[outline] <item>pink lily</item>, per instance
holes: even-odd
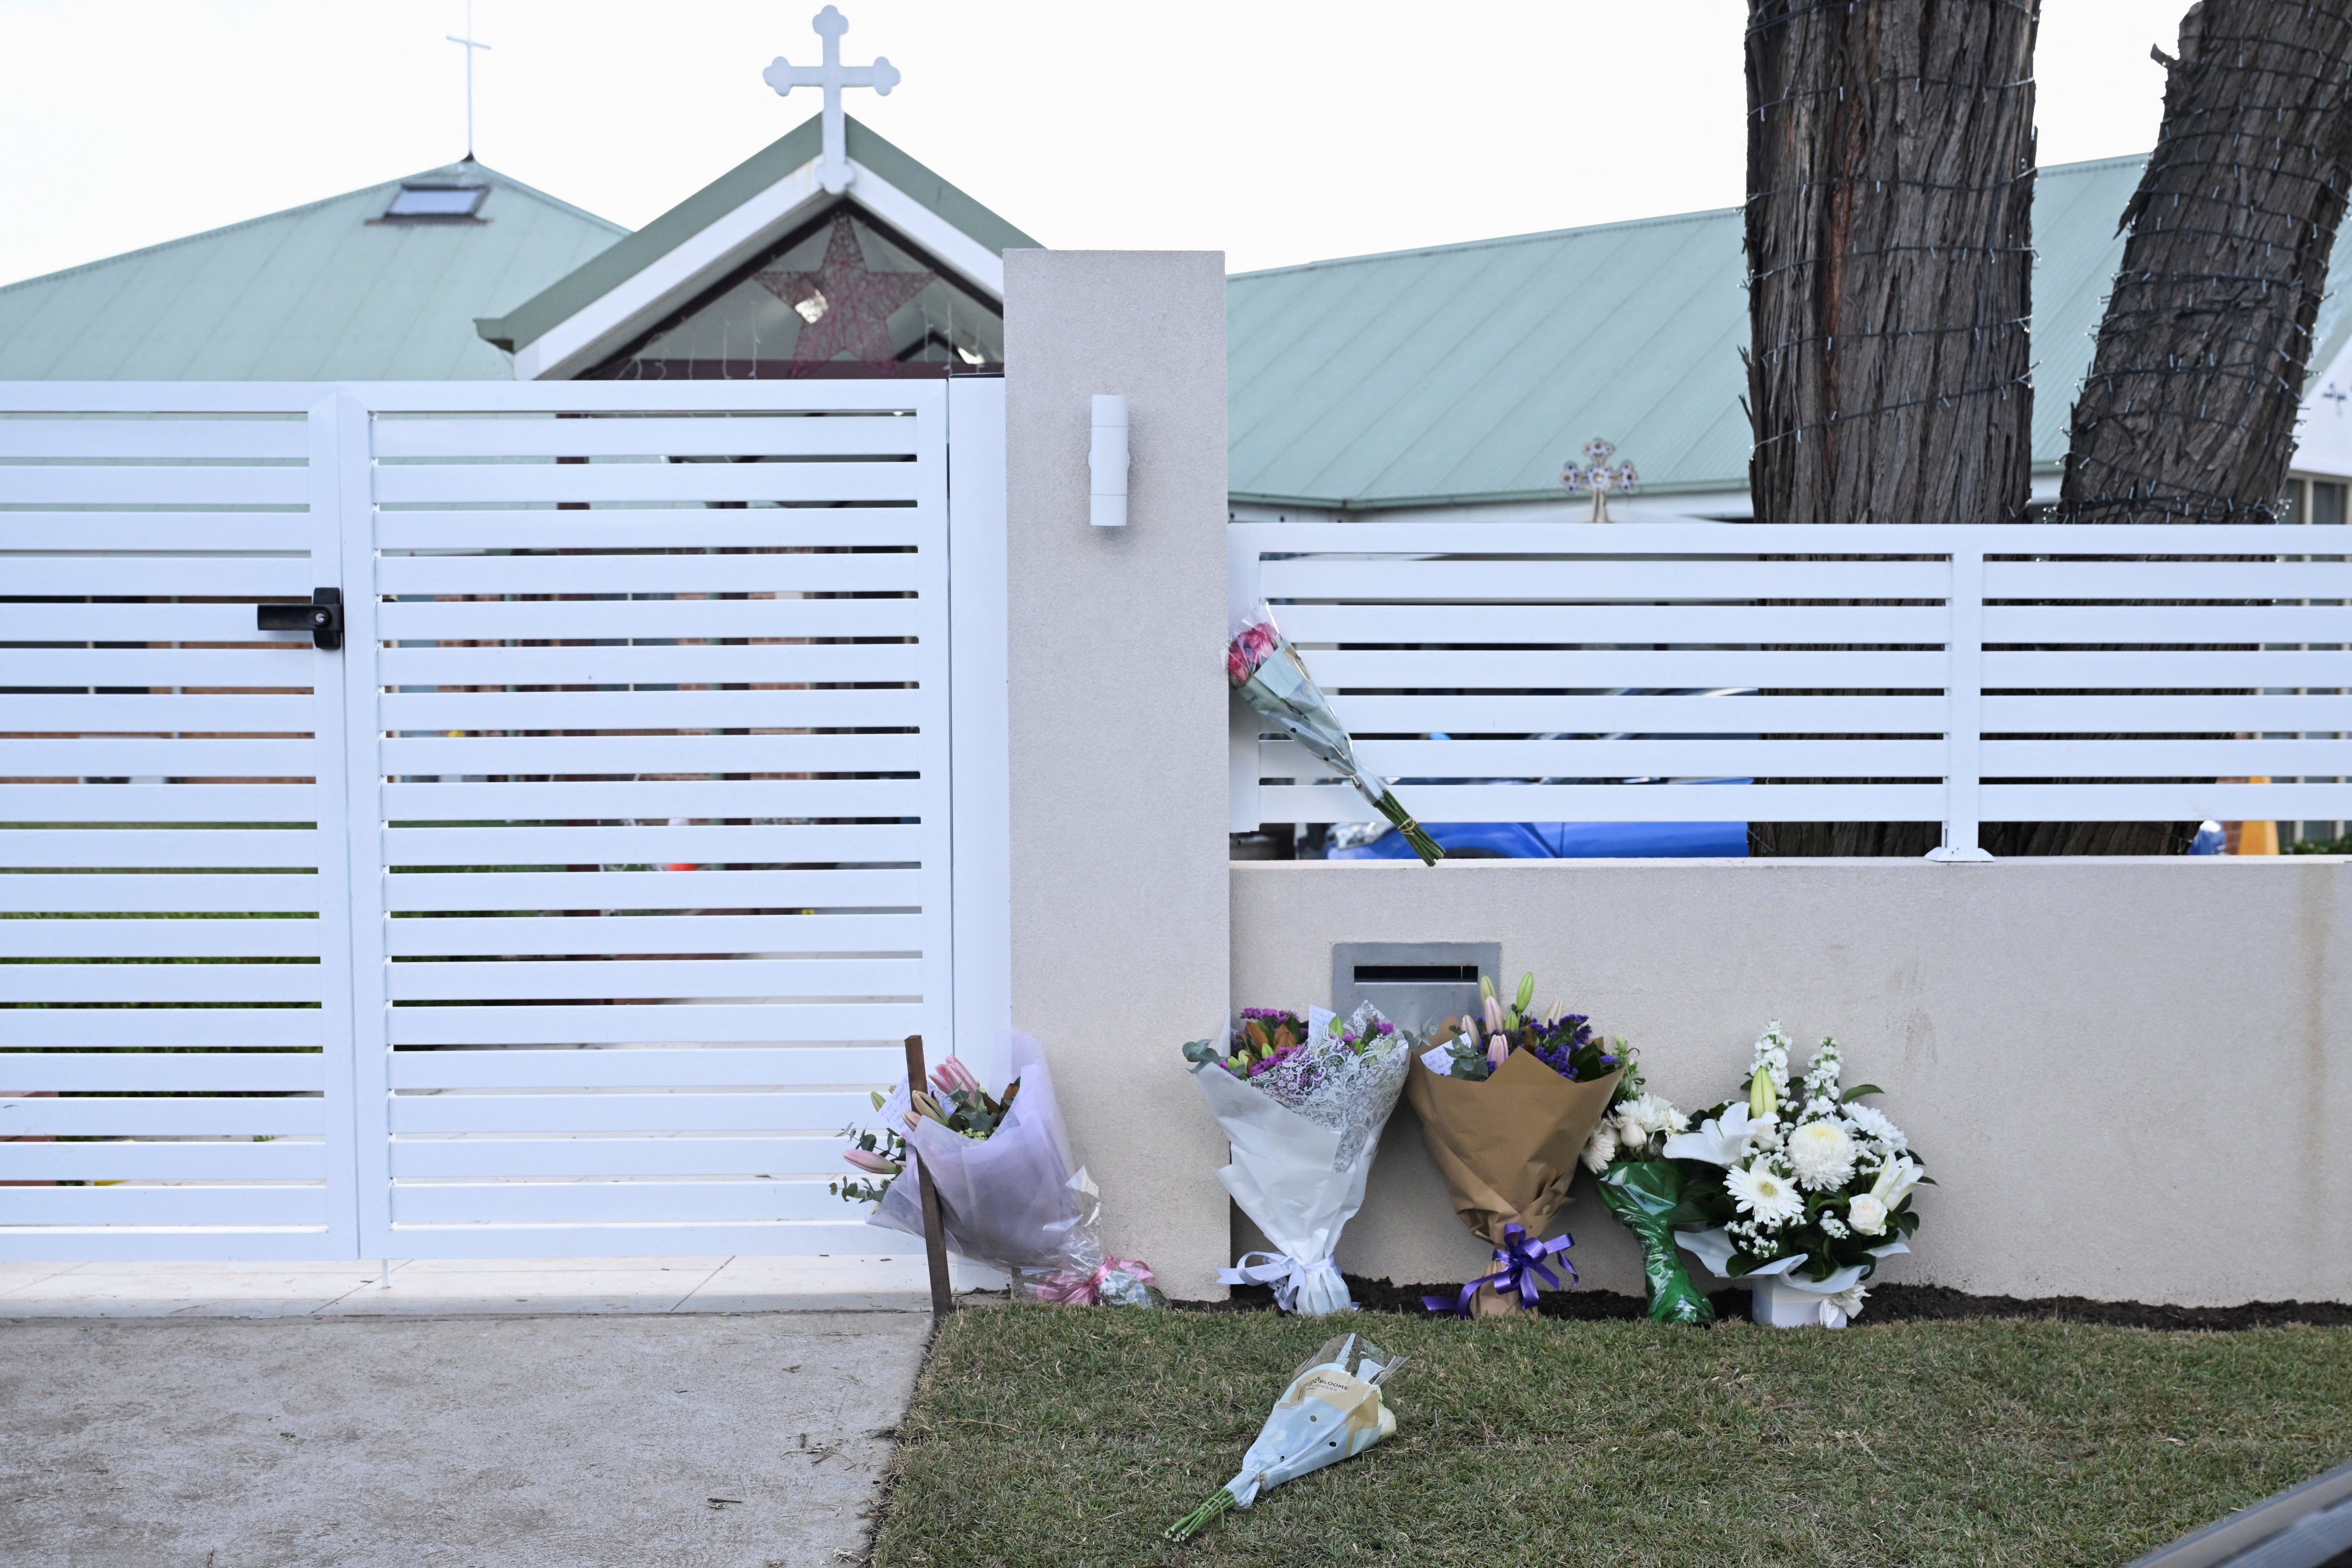
[[[942,1091],[951,1092],[962,1091],[978,1092],[982,1087],[978,1079],[959,1058],[951,1056],[943,1060],[932,1074],[934,1081]]]
[[[868,1151],[854,1148],[845,1152],[845,1160],[857,1168],[876,1174],[895,1175],[902,1173],[902,1166]]]
[[[1499,1068],[1508,1054],[1509,1045],[1507,1036],[1499,1032],[1492,1035],[1488,1044],[1486,1055],[1491,1068]]]

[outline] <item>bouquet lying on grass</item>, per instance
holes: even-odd
[[[1399,802],[1384,780],[1364,769],[1355,756],[1350,737],[1339,721],[1297,651],[1275,626],[1269,609],[1261,602],[1236,627],[1225,649],[1228,683],[1247,703],[1346,780],[1402,833],[1424,864],[1434,865],[1444,853]]]
[[[1789,1038],[1775,1019],[1755,1045],[1747,1095],[1699,1113],[1700,1126],[1664,1140],[1663,1153],[1685,1163],[1685,1197],[1708,1228],[1680,1231],[1677,1240],[1720,1277],[1755,1281],[1757,1320],[1785,1326],[1813,1322],[1839,1328],[1862,1310],[1864,1285],[1882,1258],[1906,1251],[1919,1219],[1909,1205],[1914,1187],[1927,1180],[1900,1128],[1860,1099],[1881,1092],[1874,1084],[1841,1089],[1841,1048],[1829,1037],[1817,1047],[1797,1096],[1790,1093]]]
[[[868,1223],[922,1237],[925,1234],[919,1183],[898,1179],[910,1167],[928,1168],[939,1196],[946,1243],[955,1252],[1006,1268],[1015,1299],[1077,1304],[1164,1306],[1151,1269],[1140,1261],[1108,1257],[1101,1241],[1099,1193],[1083,1167],[1075,1166],[1041,1047],[1026,1035],[1008,1034],[1013,1076],[1001,1095],[991,1096],[964,1064],[950,1056],[934,1070],[930,1086],[913,1088],[902,1081],[887,1097],[877,1097],[882,1130],[846,1129],[853,1142],[845,1157],[867,1176],[835,1182],[831,1189],[846,1198],[876,1205]]]
[[[1219,1274],[1220,1282],[1271,1284],[1280,1310],[1319,1316],[1354,1308],[1333,1257],[1342,1228],[1360,1208],[1381,1131],[1396,1102],[1411,1061],[1410,1040],[1367,1002],[1344,1025],[1330,1012],[1312,1007],[1305,1019],[1276,1009],[1244,1009],[1217,1042],[1193,1041],[1183,1047],[1195,1079],[1232,1146],[1232,1163],[1216,1173],[1222,1184],[1277,1250],[1249,1253]]]
[[[1165,1531],[1165,1539],[1181,1542],[1229,1509],[1249,1509],[1261,1491],[1362,1452],[1393,1433],[1397,1423],[1384,1403],[1381,1384],[1407,1363],[1351,1332],[1332,1338],[1297,1370],[1244,1458],[1240,1471],[1205,1502]]]
[[[1612,1104],[1589,1139],[1580,1158],[1594,1174],[1601,1201],[1642,1243],[1650,1321],[1694,1325],[1712,1321],[1717,1315],[1706,1294],[1693,1282],[1676,1247],[1674,1226],[1706,1224],[1708,1213],[1687,1195],[1684,1163],[1663,1156],[1667,1140],[1688,1130],[1689,1119],[1662,1097],[1643,1089],[1639,1068],[1629,1060]]]
[[[1494,1271],[1464,1284],[1458,1300],[1425,1297],[1428,1307],[1469,1315],[1497,1315],[1533,1310],[1540,1283],[1558,1289],[1561,1283],[1547,1260],[1573,1245],[1570,1237],[1538,1240],[1568,1194],[1579,1155],[1618,1095],[1631,1054],[1621,1040],[1613,1049],[1592,1031],[1589,1018],[1554,1005],[1541,1016],[1531,1011],[1535,978],[1522,978],[1512,1005],[1503,1005],[1487,979],[1481,978],[1482,1013],[1439,1024],[1409,1074],[1406,1093],[1422,1120],[1425,1146],[1445,1179],[1457,1213],[1468,1228],[1495,1249]],[[1576,1270],[1560,1259],[1571,1280]]]

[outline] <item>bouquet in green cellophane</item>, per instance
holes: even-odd
[[[1299,1366],[1244,1458],[1240,1471],[1205,1502],[1166,1530],[1166,1540],[1184,1541],[1225,1510],[1250,1508],[1261,1491],[1366,1450],[1395,1432],[1395,1418],[1384,1403],[1381,1384],[1405,1363],[1354,1332],[1329,1339],[1309,1361]]]
[[[1687,1130],[1690,1119],[1662,1097],[1643,1089],[1639,1067],[1630,1061],[1614,1101],[1589,1140],[1580,1159],[1594,1176],[1601,1201],[1642,1243],[1650,1321],[1696,1325],[1715,1321],[1714,1307],[1690,1277],[1674,1237],[1674,1226],[1706,1225],[1709,1214],[1685,1192],[1686,1173],[1681,1162],[1663,1157],[1664,1141]]]

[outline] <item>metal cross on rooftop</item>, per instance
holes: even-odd
[[[463,46],[466,64],[466,162],[472,162],[474,158],[474,97],[473,67],[475,52],[492,47],[472,38],[472,4],[467,0],[466,36],[447,35],[446,40]]]
[[[850,185],[853,175],[846,155],[840,89],[845,87],[869,87],[886,97],[901,79],[899,72],[879,55],[869,67],[845,67],[839,59],[839,41],[849,25],[835,5],[827,5],[813,20],[813,28],[824,38],[823,65],[814,68],[794,67],[779,55],[761,75],[779,96],[787,96],[793,86],[815,86],[824,92],[823,147],[818,167],[819,184],[829,194],[839,195]]]

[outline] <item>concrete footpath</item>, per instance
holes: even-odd
[[[17,1568],[818,1568],[862,1560],[877,1489],[930,1328],[920,1256],[883,1259],[663,1258],[394,1263],[387,1287],[381,1264],[0,1264],[0,1563]],[[960,1285],[989,1285],[985,1273],[959,1268]]]
[[[929,1331],[923,1313],[802,1313],[0,1321],[0,1559],[16,1568],[637,1568],[680,1563],[719,1568],[799,1568],[861,1560],[877,1488]]]

